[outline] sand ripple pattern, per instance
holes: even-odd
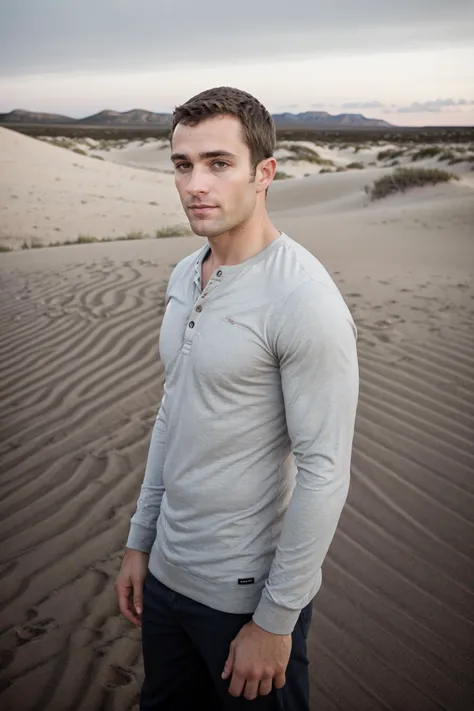
[[[36,268],[33,255],[25,256],[25,267],[2,271],[0,312],[1,466],[1,514],[0,518],[2,591],[0,606],[0,706],[12,711],[136,711],[142,674],[140,633],[119,615],[113,588],[143,471],[151,429],[162,389],[163,374],[157,348],[164,293],[171,265],[134,258],[124,262],[115,257],[74,259],[60,267]],[[324,585],[314,604],[314,619],[309,639],[312,685],[312,708],[322,711],[465,711],[474,697],[472,677],[474,626],[473,561],[474,531],[474,297],[472,280],[459,283],[434,274],[428,282],[407,288],[401,278],[379,282],[376,293],[338,277],[359,328],[361,388],[349,499],[324,570]]]

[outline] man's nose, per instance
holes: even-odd
[[[190,195],[205,194],[209,193],[209,189],[207,177],[204,172],[200,170],[195,168],[192,172],[189,178],[187,185],[187,190]]]

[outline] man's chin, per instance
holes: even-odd
[[[191,220],[190,224],[193,231],[196,235],[204,237],[212,237],[221,234],[223,231],[222,227],[218,226],[215,222],[203,220]]]

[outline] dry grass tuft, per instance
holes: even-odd
[[[375,181],[372,187],[365,185],[365,191],[373,201],[397,192],[405,192],[408,188],[418,187],[430,184],[432,185],[443,182],[448,182],[451,180],[459,180],[458,176],[449,172],[437,169],[415,168],[399,168],[391,174],[385,175]]]

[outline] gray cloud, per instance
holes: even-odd
[[[363,109],[384,108],[386,105],[378,101],[371,101],[369,102],[349,102],[342,104],[342,108],[350,110],[359,109]]]
[[[455,100],[449,98],[445,99],[439,99],[423,102],[414,102],[408,106],[398,108],[397,113],[419,113],[423,112],[440,113],[446,109],[452,107],[467,106],[474,105],[474,101],[470,101],[465,99]]]
[[[229,4],[219,0],[202,0],[198,3],[182,0],[85,0],[73,3],[62,0],[3,0],[0,31],[0,72],[8,77],[29,73],[68,71],[121,72],[128,70],[150,70],[181,64],[266,60],[299,55],[314,56],[330,52],[355,52],[399,51],[407,49],[458,45],[470,42],[474,33],[474,3],[470,0],[400,0],[396,3],[381,3],[377,0],[338,0],[330,3],[307,0],[273,0],[272,4],[243,0],[230,13]]]

